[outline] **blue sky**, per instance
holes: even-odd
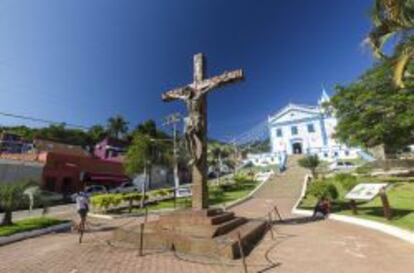
[[[293,0],[289,1],[265,0],[89,0],[0,0],[0,111],[89,126],[99,123],[105,124],[107,118],[118,113],[124,115],[133,127],[141,121],[151,118],[160,123],[163,116],[177,110],[185,111],[180,103],[163,103],[159,97],[163,91],[189,83],[192,79],[192,54],[204,52],[208,61],[208,74],[212,76],[225,70],[244,68],[246,81],[216,91],[209,96],[209,136],[221,139],[236,136],[265,120],[267,116],[290,102],[314,104],[321,92],[322,83],[331,95],[334,84],[346,84],[358,77],[374,61],[368,49],[360,45],[370,28],[368,13],[372,0]],[[21,124],[40,125],[0,116],[0,125]]]

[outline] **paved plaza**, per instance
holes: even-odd
[[[329,220],[325,221],[309,222],[306,218],[296,217],[289,213],[300,193],[301,185],[305,171],[297,166],[292,166],[287,172],[268,181],[255,195],[252,199],[234,208],[238,215],[256,218],[264,217],[276,204],[284,218],[289,219],[283,224],[275,224],[274,229],[274,239],[268,234],[247,258],[248,272],[287,272],[291,273],[304,272],[308,273],[343,272],[410,273],[414,267],[414,246],[387,235],[361,227]],[[240,260],[226,262],[207,260],[197,257],[166,252],[162,253],[147,252],[144,257],[139,257],[137,250],[124,245],[106,243],[112,236],[110,228],[123,225],[128,225],[141,220],[128,218],[120,220],[107,221],[101,220],[91,220],[93,232],[85,235],[85,242],[79,246],[76,234],[68,233],[52,234],[0,247],[0,272],[21,273],[85,273],[180,272],[243,272]]]

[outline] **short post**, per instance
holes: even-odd
[[[271,238],[272,240],[274,239],[274,235],[272,225],[273,227],[272,222],[272,216],[270,211],[268,214],[268,227],[271,234]]]
[[[139,249],[139,256],[143,256],[143,247],[144,231],[144,225],[145,225],[144,223],[140,223],[140,234]]]
[[[283,220],[278,210],[277,206],[274,206],[275,215],[278,217],[281,222],[283,222]]]
[[[358,214],[357,207],[355,200],[352,199],[350,202],[351,209],[353,214],[356,215]]]
[[[174,209],[176,209],[177,205],[176,198],[177,200],[177,190],[179,189],[174,187],[173,193],[173,197]]]
[[[148,219],[148,209],[149,208],[145,207],[145,211],[144,222],[146,223]]]
[[[238,233],[238,243],[240,254],[242,260],[242,264],[244,269],[244,273],[248,273],[247,265],[246,262],[243,248],[241,239],[241,235],[239,231]]]
[[[391,210],[389,203],[389,201],[384,188],[382,188],[379,192],[383,207],[384,216],[387,220],[391,220],[392,215]]]

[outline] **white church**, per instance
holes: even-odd
[[[271,152],[266,154],[248,155],[248,159],[255,165],[261,165],[276,164],[279,162],[281,153],[289,155],[296,154],[317,154],[321,160],[332,161],[339,159],[353,159],[358,157],[362,149],[356,148],[352,148],[338,142],[334,137],[335,129],[337,121],[332,111],[326,111],[322,106],[323,103],[329,101],[329,97],[324,89],[317,106],[294,104],[289,104],[276,113],[268,117],[268,125],[270,136]]]

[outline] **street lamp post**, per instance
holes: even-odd
[[[176,195],[176,191],[177,192],[180,185],[179,186],[178,166],[178,157],[177,136],[177,123],[181,122],[181,117],[179,113],[174,113],[166,117],[166,121],[163,125],[173,125],[173,141],[172,139],[173,145],[173,162],[174,166],[173,168],[174,182],[174,186],[175,190],[174,191],[174,195]]]

